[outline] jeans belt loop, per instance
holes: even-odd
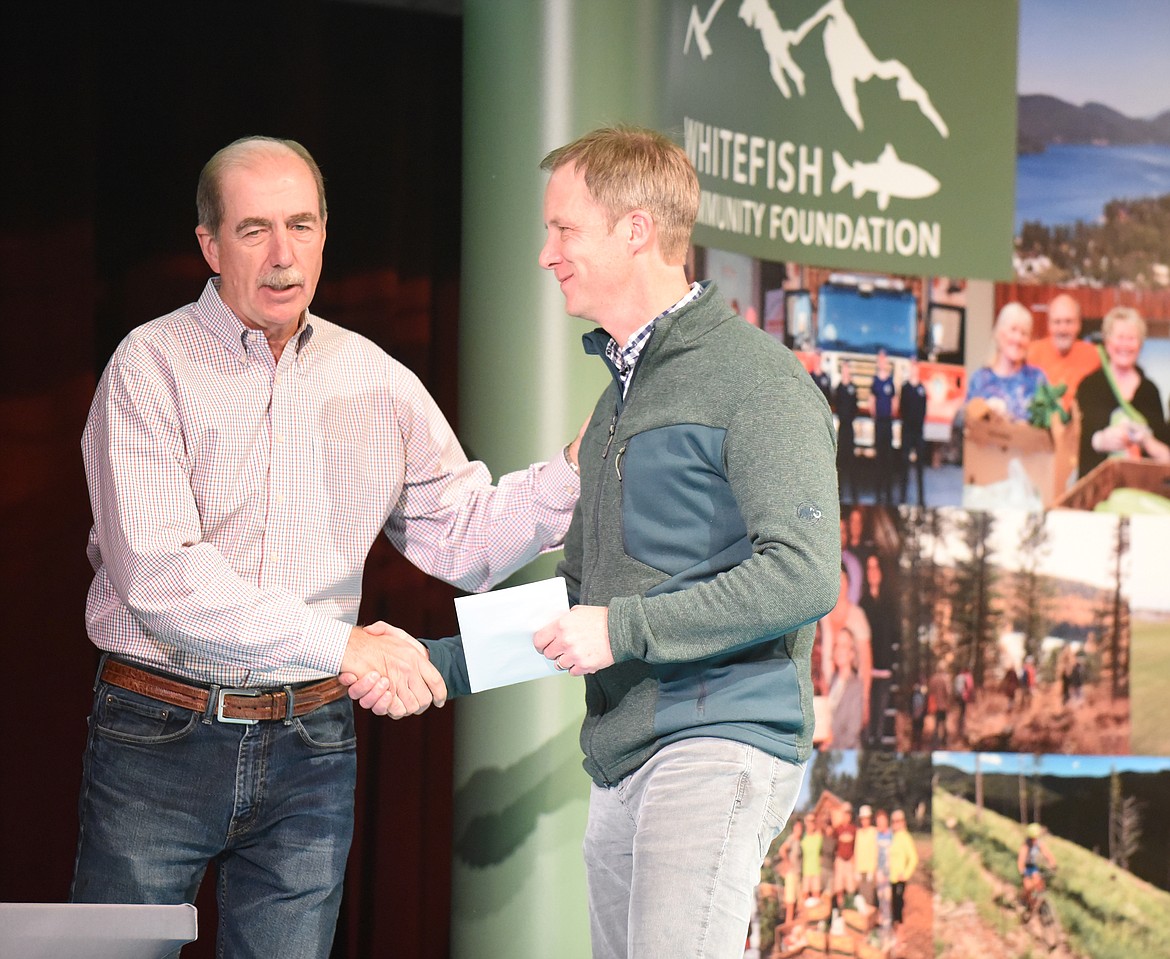
[[[93,686],[93,692],[96,692],[102,676],[107,660],[111,654],[107,651],[102,651],[100,656],[96,674],[95,674]]]
[[[291,726],[294,720],[295,698],[293,688],[289,685],[283,685],[283,689],[286,695],[286,715],[283,721],[283,725],[287,727]]]
[[[213,698],[216,702],[215,717],[219,722],[227,724],[254,725],[258,723],[258,719],[238,718],[224,716],[224,698],[229,695],[251,697],[258,697],[262,695],[262,691],[257,689],[241,688],[221,688]]]

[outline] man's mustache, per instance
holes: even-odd
[[[303,286],[305,281],[304,276],[300,271],[294,268],[274,269],[258,278],[258,287],[269,287],[279,291],[295,286]]]

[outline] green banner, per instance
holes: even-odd
[[[1005,279],[1011,276],[1016,138],[1017,0],[983,0],[963,3],[914,0],[661,0],[670,9],[663,126],[685,146],[700,176],[703,193],[695,242],[770,260],[906,274]]]

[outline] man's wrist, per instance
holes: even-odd
[[[575,459],[571,456],[570,452],[571,444],[567,444],[562,450],[562,454],[566,463],[575,475],[579,476],[580,472],[579,465]]]

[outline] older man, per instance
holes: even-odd
[[[1072,296],[1062,293],[1053,298],[1048,307],[1046,337],[1031,342],[1027,354],[1027,363],[1043,370],[1049,382],[1054,385],[1064,384],[1067,388],[1062,398],[1062,404],[1066,410],[1071,410],[1078,386],[1085,377],[1100,367],[1099,353],[1094,346],[1080,338],[1082,322],[1080,304]]]
[[[483,464],[469,463],[440,411],[415,376],[368,340],[310,314],[327,229],[323,179],[310,154],[294,142],[255,137],[229,144],[206,164],[198,185],[199,244],[213,272],[198,301],[132,331],[113,355],[96,391],[82,443],[94,519],[88,550],[95,572],[87,606],[88,636],[103,653],[85,758],[74,901],[172,904],[193,900],[208,863],[216,862],[220,905],[219,954],[234,957],[324,957],[330,953],[353,824],[355,752],[352,706],[336,676],[341,670],[385,676],[387,712],[398,717],[444,703],[445,684],[415,639],[383,624],[376,635],[356,626],[364,559],[380,529],[416,566],[468,589],[485,588],[562,539],[576,497],[575,450],[501,480],[497,489]]]

